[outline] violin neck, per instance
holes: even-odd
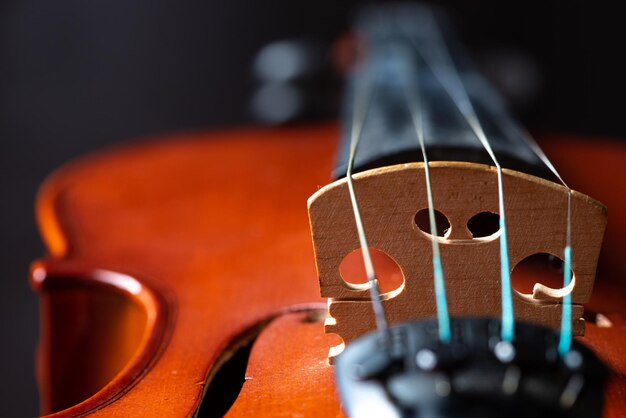
[[[473,67],[469,59],[452,35],[442,16],[423,5],[409,4],[372,6],[361,11],[355,29],[359,45],[363,48],[363,58],[356,66],[347,83],[344,105],[343,133],[334,173],[335,179],[346,175],[351,136],[360,135],[359,148],[355,159],[354,172],[394,164],[423,161],[423,157],[416,134],[416,119],[422,124],[425,145],[429,160],[476,162],[490,164],[491,160],[462,111],[470,103],[499,161],[505,167],[546,177],[540,161],[528,146],[524,132],[509,114],[501,97]],[[361,116],[361,122],[352,120]]]

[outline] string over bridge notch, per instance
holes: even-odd
[[[432,236],[416,227],[415,217],[418,212],[429,207],[424,187],[424,163],[406,163],[353,174],[353,181],[358,193],[363,225],[367,231],[369,246],[387,254],[399,265],[404,282],[400,288],[379,295],[389,324],[436,316],[436,304],[433,286]],[[445,237],[437,236],[446,273],[446,292],[451,316],[499,317],[501,312],[499,232],[474,239],[466,224],[477,214],[487,212],[498,214],[498,205],[495,168],[481,164],[457,162],[430,162],[435,208],[449,220],[450,230]],[[338,334],[346,344],[376,327],[369,290],[348,285],[341,276],[339,267],[346,256],[360,247],[351,212],[346,179],[340,179],[318,190],[308,201],[309,214],[315,259],[322,296],[329,299],[326,332]],[[523,173],[503,169],[504,198],[507,211],[508,239],[511,271],[525,258],[538,253],[561,254],[566,241],[566,213],[564,209],[569,189],[561,185]],[[571,290],[573,334],[584,334],[583,305],[591,296],[598,257],[606,223],[606,207],[593,199],[576,191],[571,194],[572,219],[571,242],[576,251],[572,259],[573,283]],[[531,322],[558,329],[561,321],[561,299],[544,286],[535,286],[549,293],[523,294],[513,289],[513,301],[516,320]],[[340,353],[340,349],[334,346],[331,358]]]

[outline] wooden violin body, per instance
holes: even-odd
[[[31,283],[41,293],[41,339],[38,354],[38,377],[44,414],[110,416],[182,417],[195,415],[220,366],[241,346],[256,336],[241,391],[227,416],[342,416],[327,352],[337,341],[336,336],[324,334],[323,319],[327,307],[319,293],[306,208],[307,198],[328,182],[339,130],[333,125],[312,127],[235,131],[218,134],[195,133],[125,146],[82,159],[56,172],[42,187],[37,204],[37,219],[50,256],[33,264]],[[626,199],[620,191],[626,153],[624,144],[608,141],[589,142],[574,138],[552,138],[541,143],[573,187],[606,203],[611,213],[593,297],[586,306],[588,322],[583,340],[615,371],[606,391],[605,418],[623,417],[626,410],[626,279],[624,214]],[[211,409],[209,398],[203,408]]]

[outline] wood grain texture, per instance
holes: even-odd
[[[117,354],[103,369],[77,358],[83,355],[80,343],[72,351],[59,350],[69,368],[76,363],[85,364],[83,375],[113,376],[96,393],[86,393],[83,401],[55,414],[59,417],[87,415],[113,417],[189,417],[197,411],[207,384],[240,337],[262,322],[287,312],[326,304],[319,294],[305,200],[329,180],[339,131],[334,125],[283,129],[243,130],[219,133],[192,133],[121,147],[78,160],[55,173],[40,190],[36,214],[50,257],[34,265],[31,282],[51,309],[42,311],[47,317],[42,324],[38,375],[43,397],[66,398],[63,370],[53,370],[48,360],[55,343],[47,334],[66,325],[60,310],[66,292],[117,292],[144,314],[114,310],[117,319],[133,317],[138,329],[130,327],[113,332],[107,346]],[[595,289],[588,310],[603,313],[613,322],[613,327],[597,329],[590,323],[585,340],[622,375],[615,390],[609,392],[611,404],[607,418],[623,417],[626,361],[623,321],[626,316],[624,263],[626,224],[620,214],[626,210],[623,194],[615,193],[617,180],[622,180],[626,146],[598,139],[590,149],[585,141],[569,138],[547,144],[551,155],[572,185],[608,204],[612,213]],[[303,323],[293,319],[288,328],[276,323],[258,338],[249,367],[259,371],[247,382],[230,415],[245,414],[247,401],[258,408],[259,401],[245,396],[254,384],[269,397],[277,388],[266,384],[260,372],[290,373],[289,384],[294,396],[280,396],[288,403],[273,402],[255,416],[283,415],[301,394],[318,393],[317,401],[307,397],[305,403],[316,410],[302,412],[302,416],[326,416],[316,408],[333,415],[338,409],[333,392],[327,385],[333,370],[326,363],[326,351],[337,341],[324,334],[322,322]],[[77,320],[81,331],[97,339],[101,329]],[[258,348],[264,345],[277,363],[271,368]],[[297,339],[301,342],[299,351],[283,343]],[[107,303],[99,314],[110,315],[114,307]],[[602,167],[590,177],[582,167]],[[317,382],[326,382],[323,389],[315,388]],[[102,300],[81,296],[79,300]]]
[[[397,262],[403,272],[404,283],[395,290],[381,295],[388,320],[392,323],[433,316],[436,312],[434,295],[431,235],[420,230],[414,220],[416,213],[427,207],[423,163],[411,163],[367,171],[354,176],[356,193],[369,245],[386,253]],[[500,247],[500,230],[487,237],[474,239],[466,225],[473,216],[482,212],[498,213],[497,175],[494,168],[478,164],[443,162],[435,162],[430,164],[435,207],[447,217],[451,227],[445,237],[439,238],[450,315],[499,316],[501,311]],[[346,344],[376,327],[367,286],[352,286],[341,277],[339,267],[343,259],[359,246],[346,180],[342,179],[321,189],[309,199],[309,210],[314,248],[322,295],[330,299],[326,331],[338,334]],[[566,236],[568,191],[565,187],[522,173],[504,170],[503,179],[511,271],[524,259],[539,252],[562,257]],[[591,297],[598,256],[606,222],[606,208],[586,195],[574,192],[572,196],[572,235],[574,282],[572,293],[574,331],[577,336],[584,332],[583,304]],[[561,304],[549,293],[559,293],[538,283],[533,293],[527,295],[514,291],[514,311],[518,319],[559,328],[561,315]],[[340,349],[334,347],[332,355],[337,355]]]

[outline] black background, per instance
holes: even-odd
[[[251,122],[246,108],[253,85],[250,66],[255,52],[270,40],[313,34],[328,42],[343,31],[355,1],[265,1],[239,0],[221,1],[55,0],[5,0],[0,3],[0,179],[1,218],[0,283],[0,416],[34,416],[38,410],[33,361],[37,335],[37,299],[27,286],[28,263],[44,254],[35,226],[32,207],[36,188],[48,173],[71,158],[108,145],[138,137],[180,130],[233,126]],[[622,60],[626,35],[619,2],[559,1],[473,1],[446,4],[464,39],[474,51],[497,49],[522,51],[539,66],[544,86],[532,107],[519,114],[531,130],[565,132],[614,137],[626,137],[624,106],[626,66]]]

